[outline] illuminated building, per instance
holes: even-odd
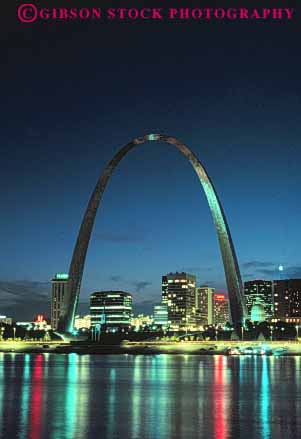
[[[82,317],[79,315],[78,314],[75,318],[74,327],[76,330],[85,329],[90,329],[91,325],[91,319],[90,315],[87,315]]]
[[[182,272],[182,273],[175,272],[177,273],[170,273],[162,277],[162,303],[167,305],[168,311],[168,322],[171,328],[176,330],[195,326],[195,305],[196,283],[196,276]]]
[[[291,318],[296,318],[301,317],[301,279],[288,279],[284,280],[278,280],[274,281],[274,297],[275,313],[274,317],[278,320],[282,320],[286,321],[286,319]]]
[[[301,326],[301,317],[288,317],[280,319],[274,318],[271,320],[274,324],[275,323],[279,321],[283,321],[283,322],[292,324],[296,325]]]
[[[48,324],[46,317],[42,314],[38,314],[35,318],[33,322],[32,322],[34,326],[34,329],[43,330],[49,330],[51,329],[51,325]]]
[[[274,315],[274,303],[273,282],[264,280],[252,280],[244,283],[244,292],[246,303],[247,308],[249,316],[251,316],[252,309],[255,304],[258,306],[255,309],[259,310],[258,305],[262,305],[264,309],[265,315],[265,319],[271,319]],[[263,316],[261,312],[261,317]]]
[[[68,287],[68,274],[61,273],[57,273],[52,281],[51,280],[52,285],[51,308],[51,326],[53,330],[57,330],[59,325],[59,320],[61,315],[64,314],[65,304],[65,300],[67,295]]]
[[[229,323],[229,302],[227,297],[223,294],[219,293],[214,295],[214,324],[224,326],[228,321]]]
[[[95,327],[96,325],[100,325],[102,329],[112,332],[124,329],[129,327],[131,323],[132,309],[132,296],[130,293],[121,291],[103,291],[101,292],[94,292],[90,297],[90,305],[91,327]]]
[[[267,320],[266,312],[265,310],[265,306],[261,303],[260,298],[255,298],[255,300],[251,308],[250,316],[250,320],[253,322],[262,322],[266,320]]]
[[[154,325],[161,327],[164,329],[168,327],[168,307],[166,303],[163,303],[159,305],[155,305],[154,308],[153,314],[154,318],[153,321]]]
[[[135,329],[137,331],[146,327],[148,327],[152,325],[153,324],[153,320],[152,316],[144,315],[145,314],[140,314],[136,316],[133,316],[131,319],[131,327],[132,325]]]
[[[163,134],[149,134],[142,137],[135,138],[119,150],[110,161],[99,178],[90,199],[84,215],[74,249],[69,270],[69,294],[60,321],[60,327],[61,331],[72,333],[76,311],[79,299],[80,289],[88,247],[96,215],[106,187],[111,177],[114,170],[122,159],[126,156],[128,152],[148,142],[162,142],[173,146],[184,155],[191,165],[198,178],[203,189],[211,212],[217,235],[224,268],[230,304],[231,314],[231,320],[235,327],[239,327],[247,316],[247,312],[244,299],[243,290],[240,272],[230,231],[223,208],[220,202],[212,182],[205,168],[193,152],[186,145],[176,138]],[[191,318],[186,312],[183,316],[178,315],[175,319],[176,323],[182,325],[186,319],[186,325]],[[172,313],[177,313],[176,309],[173,309]]]
[[[12,325],[12,320],[13,322],[12,318],[10,318],[6,316],[0,315],[0,324],[3,323],[3,324]]]
[[[197,315],[198,323],[202,325],[212,325],[214,322],[214,288],[211,288],[206,285],[196,288],[196,311]]]
[[[44,315],[42,314],[38,314],[34,319],[32,322],[16,322],[16,325],[21,327],[27,330],[35,330],[46,331],[51,330],[51,326],[47,321]]]

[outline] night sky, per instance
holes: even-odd
[[[38,312],[49,314],[50,280],[56,272],[67,272],[80,223],[90,195],[102,170],[117,150],[133,138],[150,132],[169,134],[182,140],[196,153],[212,179],[226,213],[244,280],[255,278],[273,279],[279,277],[278,266],[284,264],[284,277],[301,277],[300,240],[301,132],[301,67],[300,52],[301,30],[300,21],[288,23],[149,23],[15,23],[4,47],[4,66],[1,70],[1,163],[0,182],[1,216],[0,313],[26,320]],[[120,289],[132,292],[139,311],[150,311],[150,305],[160,300],[162,275],[170,271],[186,271],[197,275],[198,284],[206,283],[218,290],[226,290],[225,279],[215,231],[206,200],[192,167],[176,149],[166,144],[148,143],[128,154],[118,167],[109,184],[97,217],[88,253],[82,286],[81,302],[87,303],[90,292],[107,289]],[[75,5],[89,4],[74,0]],[[51,5],[63,3],[50,1]]]

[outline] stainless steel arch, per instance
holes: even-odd
[[[74,319],[78,303],[81,283],[87,251],[96,214],[103,194],[107,184],[115,168],[124,156],[132,149],[148,141],[159,141],[174,145],[189,160],[198,176],[205,193],[213,218],[219,242],[224,268],[229,297],[232,322],[237,328],[247,316],[242,284],[239,268],[230,232],[223,209],[212,183],[204,167],[191,150],[184,144],[177,139],[166,135],[156,134],[151,134],[143,137],[137,138],[132,141],[119,150],[109,163],[100,177],[93,192],[87,207],[79,232],[74,250],[69,272],[69,276],[68,293],[65,298],[64,308],[61,311],[61,318],[59,327],[60,331],[71,333],[73,329]]]

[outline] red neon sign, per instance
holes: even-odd
[[[215,300],[218,301],[225,301],[226,298],[224,294],[216,294],[215,296]]]

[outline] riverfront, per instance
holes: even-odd
[[[270,342],[248,341],[183,341],[177,342],[169,341],[148,341],[134,342],[124,341],[119,344],[109,344],[74,342],[44,342],[22,341],[9,341],[5,342],[0,342],[0,352],[33,353],[67,353],[90,354],[130,354],[134,355],[165,354],[215,355],[229,354],[229,350],[239,349],[242,354],[250,352],[261,353],[281,355],[290,355],[297,356],[301,355],[301,343],[292,341],[276,341]]]

